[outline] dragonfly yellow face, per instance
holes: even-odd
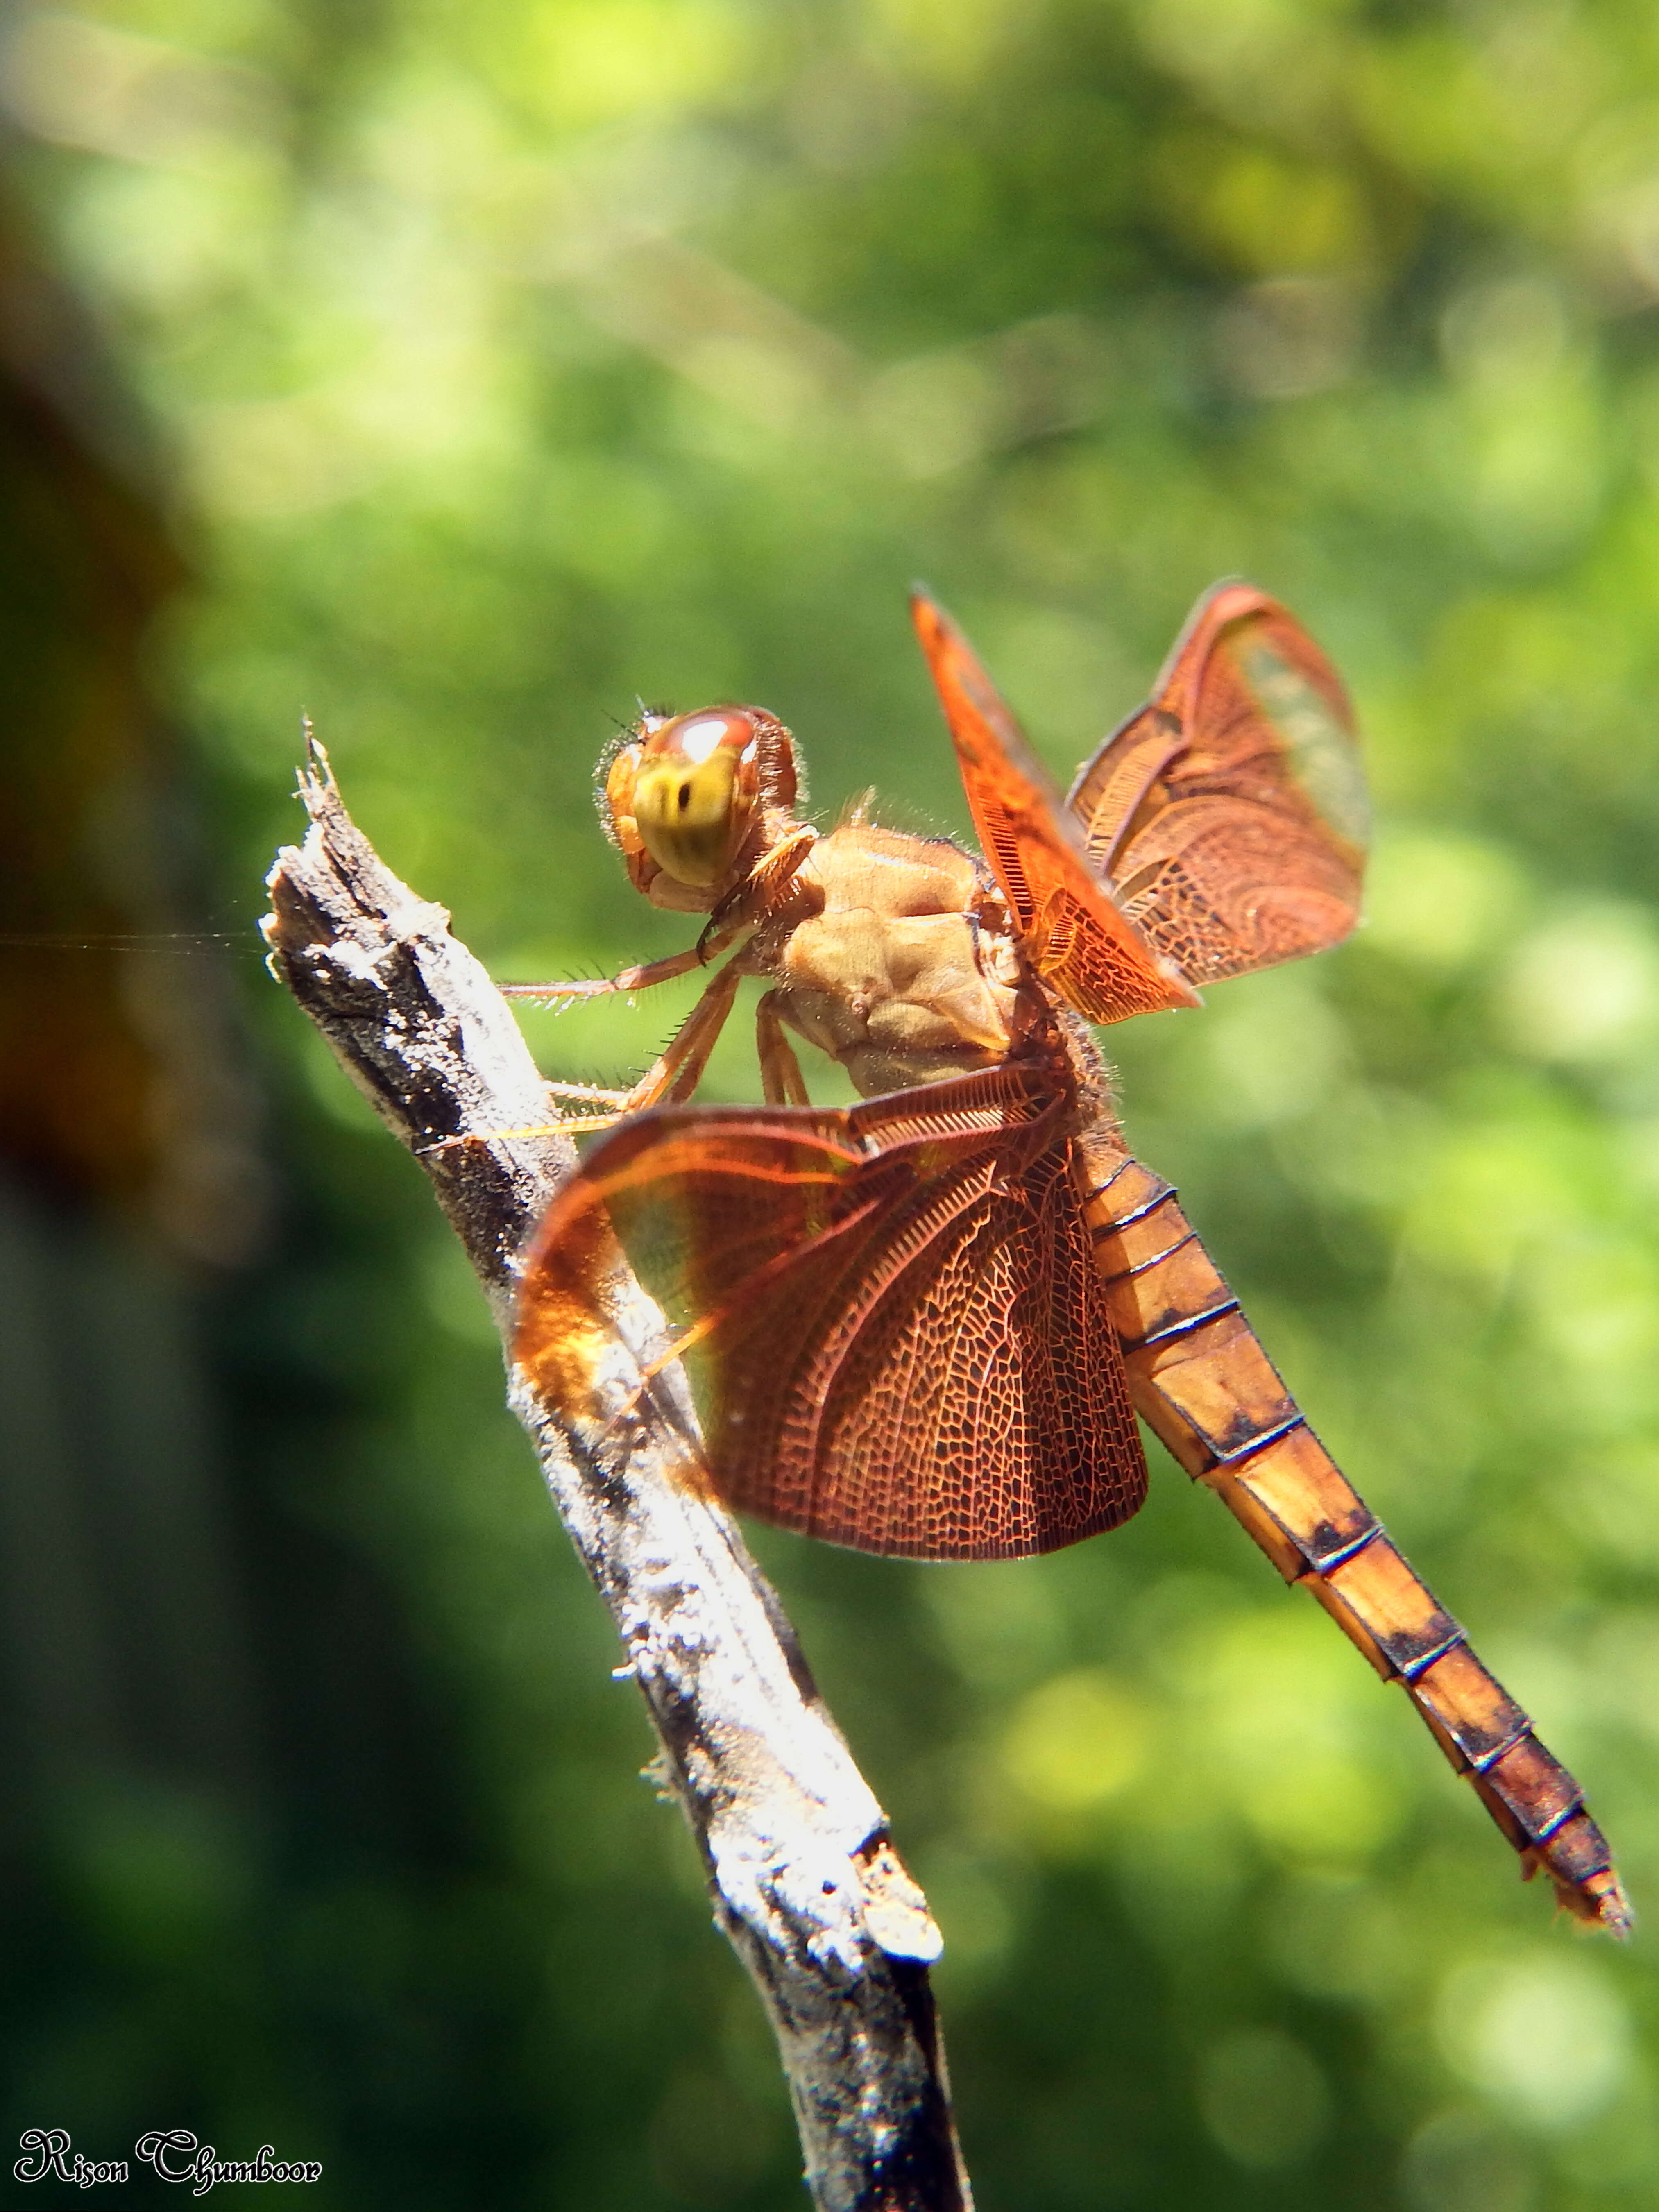
[[[799,783],[790,734],[763,709],[730,706],[645,721],[605,763],[605,807],[635,885],[658,906],[708,916],[695,948],[599,982],[508,987],[542,1001],[629,991],[723,961],[658,1063],[627,1093],[553,1085],[555,1095],[603,1109],[567,1126],[609,1129],[550,1209],[524,1267],[515,1353],[538,1388],[566,1403],[588,1388],[617,1237],[666,1308],[704,1411],[709,1479],[732,1504],[783,1526],[876,1553],[937,1559],[1032,1555],[1111,1528],[1137,1510],[1147,1478],[1135,1415],[1232,1511],[1287,1578],[1304,1584],[1384,1677],[1398,1680],[1516,1849],[1578,1916],[1622,1931],[1628,1914],[1609,1854],[1576,1788],[1322,1450],[1165,1185],[1127,1155],[1087,1024],[1197,1003],[1195,986],[1334,944],[1358,916],[1364,794],[1346,696],[1331,666],[1286,611],[1249,585],[1227,584],[1201,599],[1147,703],[1105,741],[1062,801],[961,634],[925,596],[913,606],[986,858],[850,817],[823,835],[793,813]],[[764,1106],[699,1110],[689,1102],[744,975],[764,981],[756,1022]],[[837,1060],[866,1102],[848,1110],[812,1108],[791,1036]]]
[[[656,904],[684,911],[706,911],[756,864],[758,848],[775,842],[799,791],[793,740],[775,718],[756,708],[727,707],[669,718],[646,714],[632,738],[609,749],[601,763],[604,807],[611,836],[624,854],[635,886]]]

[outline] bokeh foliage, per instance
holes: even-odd
[[[13,21],[2,64],[22,185],[160,428],[198,587],[156,650],[216,798],[222,900],[237,914],[282,836],[302,703],[380,848],[503,975],[598,970],[678,945],[680,925],[635,904],[587,808],[590,759],[634,701],[763,700],[803,738],[823,808],[874,782],[899,826],[959,829],[963,808],[902,611],[917,573],[959,614],[1057,768],[1136,702],[1196,591],[1238,571],[1288,599],[1350,676],[1365,726],[1381,822],[1369,927],[1343,952],[1112,1034],[1133,1142],[1173,1178],[1317,1428],[1583,1781],[1644,1905],[1659,1898],[1659,18],[1634,0],[851,0],[814,7],[707,0],[110,0]],[[1572,1939],[1411,1717],[1167,1462],[1131,1529],[1042,1564],[917,1570],[769,1540],[760,1547],[947,1933],[940,1984],[969,2163],[987,2208],[1235,2206],[1597,2212],[1659,2192],[1655,1978],[1644,1954]],[[504,1414],[483,1318],[424,1194],[255,970],[247,994],[284,1099],[276,1135],[317,1231],[259,1312],[276,1477],[395,1595],[441,1790],[356,1847],[294,1802],[244,1831],[166,1805],[80,1850],[75,2006],[42,2000],[28,2086],[87,2132],[170,2121],[330,2160],[330,2203],[763,2207],[799,2201],[788,2118],[753,2001],[708,1926],[690,1844],[635,1778],[647,1735]],[[537,1027],[549,1073],[604,1080],[646,1060],[687,998],[670,991]],[[740,1020],[710,1091],[755,1094]]]

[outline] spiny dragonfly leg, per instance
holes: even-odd
[[[550,1096],[602,1104],[610,1109],[600,1115],[562,1116],[546,1124],[469,1133],[440,1140],[425,1149],[428,1154],[465,1145],[604,1131],[625,1116],[659,1104],[684,1103],[695,1091],[733,1002],[742,971],[732,963],[715,975],[661,1055],[630,1090],[623,1091],[582,1085],[550,1082],[545,1086]]]
[[[631,1114],[659,1104],[680,1103],[690,1098],[700,1082],[714,1045],[731,1012],[742,972],[735,961],[715,975],[659,1059],[627,1095],[621,1111]]]
[[[544,1086],[550,1096],[557,1098],[573,1098],[623,1109],[629,1094],[623,1090],[560,1081],[546,1080]]]
[[[504,983],[497,986],[503,998],[555,1006],[607,995],[628,994],[667,982],[714,962],[753,925],[750,920],[738,920],[723,927],[707,928],[696,946],[663,958],[621,970],[615,976],[541,983]]]
[[[616,976],[563,981],[507,983],[498,986],[502,996],[511,1000],[555,1006],[606,995],[629,994],[672,981],[704,963],[705,955],[696,947],[658,960],[622,970]]]
[[[778,1012],[779,994],[769,991],[763,996],[756,1011],[757,1047],[761,1069],[763,1098],[769,1105],[808,1106],[811,1103],[797,1056],[785,1034]]]

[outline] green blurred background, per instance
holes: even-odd
[[[768,2209],[801,2202],[792,2125],[757,2001],[712,1928],[691,1844],[636,1775],[650,1740],[501,1397],[485,1314],[423,1187],[257,964],[258,876],[300,820],[289,794],[304,706],[381,851],[503,976],[597,972],[685,941],[630,894],[588,806],[591,759],[635,702],[764,702],[803,738],[823,809],[873,782],[898,827],[960,830],[966,818],[902,605],[920,574],[956,610],[1058,769],[1138,700],[1198,590],[1237,571],[1289,599],[1351,678],[1381,813],[1369,925],[1347,949],[1111,1033],[1135,1146],[1174,1180],[1316,1427],[1580,1778],[1650,1913],[1659,1893],[1659,15],[1624,0],[114,0],[0,19],[8,206],[0,239],[1,921],[0,1294],[0,1656],[6,1768],[5,2134],[58,2124],[100,2158],[156,2126],[325,2162],[318,2206]],[[938,1978],[968,2160],[986,2207],[1585,2212],[1659,2202],[1658,1991],[1644,1936],[1621,1952],[1561,1925],[1407,1709],[1156,1451],[1152,1502],[1128,1530],[1042,1563],[929,1570],[757,1540],[948,1938]],[[527,1024],[550,1073],[614,1081],[653,1053],[696,985]],[[708,1095],[757,1095],[740,1017]],[[107,942],[166,929],[228,932],[218,947]]]

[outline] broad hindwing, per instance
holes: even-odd
[[[1110,879],[1119,902],[1143,934],[1194,985],[1269,966],[1331,946],[1349,934],[1357,919],[1369,824],[1366,796],[1350,707],[1340,680],[1317,647],[1283,607],[1250,585],[1218,585],[1199,602],[1161,675],[1152,701],[1122,725],[1079,774],[1068,802],[1093,866]]]
[[[1024,1556],[1054,1549],[1126,1520],[1142,1502],[1146,1473],[1105,1295],[1060,1125],[1064,1105],[1046,1072],[1006,1066],[837,1110],[810,1109],[661,1109],[630,1119],[595,1148],[551,1209],[525,1276],[518,1350],[535,1378],[559,1379],[559,1351],[536,1318],[545,1307],[561,1332],[570,1327],[572,1268],[610,1243],[593,1227],[602,1215],[669,1319],[702,1411],[714,1485],[733,1505],[781,1525],[867,1552],[937,1559]]]
[[[1039,975],[1077,1010],[1096,1022],[1109,1023],[1139,1012],[1198,1003],[1176,969],[1138,931],[1091,862],[1076,823],[960,630],[934,602],[918,592],[912,596],[913,617],[954,744],[962,779],[985,855],[1008,902],[1026,952]]]

